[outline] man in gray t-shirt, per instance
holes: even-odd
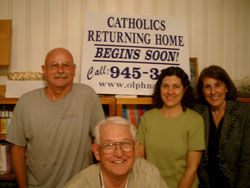
[[[23,95],[19,100],[15,107],[12,120],[7,132],[7,139],[12,145],[12,162],[19,188],[32,187],[50,188],[61,187],[72,177],[81,170],[93,163],[93,159],[91,151],[91,137],[93,128],[100,120],[104,119],[104,115],[100,101],[98,96],[92,88],[83,84],[73,84],[76,65],[74,64],[72,55],[68,50],[61,48],[56,48],[49,52],[45,59],[45,63],[42,68],[47,83],[46,87],[29,92]]]

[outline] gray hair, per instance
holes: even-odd
[[[132,124],[131,122],[124,118],[119,116],[115,116],[111,117],[106,118],[108,119],[102,120],[100,121],[94,129],[94,133],[95,141],[96,144],[100,144],[100,127],[103,126],[110,124],[115,125],[122,126],[126,126],[130,128],[131,135],[133,140],[135,141],[136,139],[136,129]]]

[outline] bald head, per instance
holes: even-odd
[[[49,52],[48,53],[45,59],[45,65],[47,65],[51,60],[52,59],[59,55],[63,55],[63,56],[67,57],[67,59],[71,61],[73,63],[74,63],[73,61],[73,57],[72,55],[67,49],[63,48],[57,48],[53,49]]]

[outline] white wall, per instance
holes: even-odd
[[[106,12],[143,15],[165,16],[186,18],[188,25],[188,29],[190,57],[198,57],[198,64],[199,72],[205,67],[211,64],[216,64],[223,67],[231,76],[233,80],[238,80],[250,75],[250,0],[0,0],[0,19],[13,19],[13,26],[11,56],[11,64],[8,68],[4,67],[0,67],[0,85],[5,84],[8,72],[17,72],[28,71],[41,72],[41,65],[43,64],[46,53],[52,48],[61,46],[70,50],[74,57],[77,68],[75,80],[77,83],[80,79],[80,68],[82,47],[83,25],[84,12]]]

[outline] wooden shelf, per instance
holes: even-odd
[[[19,98],[0,98],[0,104],[11,104],[15,105],[17,103],[18,99]]]
[[[139,97],[137,98],[118,98],[116,99],[116,103],[117,105],[124,104],[152,104],[152,98],[150,97]]]
[[[123,116],[123,105],[132,104],[138,105],[137,104],[149,105],[153,104],[152,99],[151,97],[139,97],[135,98],[116,98],[116,115],[121,116]]]
[[[114,116],[115,114],[115,98],[111,96],[109,97],[100,96],[100,99],[102,104],[106,104],[109,105],[109,110],[110,116]],[[0,98],[0,104],[10,104],[15,105],[17,103],[18,99],[19,98]]]
[[[0,180],[15,180],[15,176],[12,172],[8,172],[5,174],[1,174],[0,176]]]
[[[0,134],[0,141],[5,141],[6,139],[6,135],[4,134]]]
[[[247,98],[240,97],[236,99],[240,101],[242,102],[246,102],[244,103],[250,104],[250,97],[248,98]]]
[[[114,97],[112,96],[107,97],[105,96],[100,96],[100,100],[102,105],[109,105],[109,116],[115,116],[116,110],[115,111],[116,107],[115,102],[116,102]]]

